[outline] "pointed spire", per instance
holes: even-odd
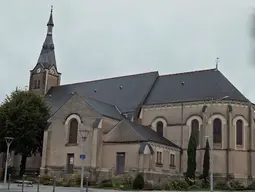
[[[54,46],[52,35],[53,27],[54,26],[52,14],[53,8],[53,6],[51,6],[51,11],[49,20],[47,25],[48,27],[46,38],[45,40],[37,63],[39,63],[43,65],[44,67],[49,68],[52,66],[56,66],[54,67],[57,68],[56,63],[55,57]]]
[[[52,26],[53,27],[54,26],[52,14],[53,10],[53,6],[51,6],[51,11],[49,20],[47,24],[47,26]]]

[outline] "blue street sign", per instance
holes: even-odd
[[[80,158],[82,159],[86,159],[86,155],[84,154],[80,154]]]

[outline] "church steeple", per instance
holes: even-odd
[[[52,31],[54,26],[52,14],[53,10],[53,6],[51,6],[51,11],[49,20],[47,24],[48,28],[47,34],[50,35],[52,35]]]
[[[37,63],[39,63],[43,65],[44,67],[49,69],[49,68],[53,66],[57,69],[55,55],[54,49],[54,45],[52,35],[53,28],[54,26],[52,14],[53,9],[51,6],[51,11],[49,20],[47,24],[48,30],[47,28],[47,33],[46,38],[42,47],[42,49]]]
[[[41,50],[38,60],[34,69],[30,71],[30,83],[29,90],[31,90],[39,93],[43,95],[46,94],[50,87],[54,86],[58,86],[60,85],[60,81],[61,73],[59,73],[57,67],[56,63],[54,47],[53,38],[53,29],[54,25],[53,20],[53,8],[51,5],[51,10],[49,19],[47,25],[47,32],[46,37]]]

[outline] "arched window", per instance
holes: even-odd
[[[70,120],[69,131],[69,143],[73,144],[76,143],[77,143],[78,126],[78,122],[77,119],[74,118]]]
[[[240,118],[236,123],[236,145],[243,145],[243,122]]]
[[[219,118],[215,118],[217,119],[214,119],[213,124],[213,143],[220,144],[222,143],[222,123],[220,119]]]
[[[159,136],[163,137],[163,122],[159,121],[158,123],[157,121],[156,131]]]
[[[199,144],[199,121],[197,119],[193,119],[191,123],[191,134],[195,137],[197,145]]]

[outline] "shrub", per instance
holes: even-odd
[[[63,187],[70,187],[70,182],[68,181],[64,181],[62,184]]]
[[[210,183],[206,180],[204,181],[202,181],[201,186],[202,189],[209,189],[210,187]]]
[[[97,186],[100,188],[109,188],[113,187],[112,181],[110,180],[104,180]]]
[[[255,190],[255,181],[254,181],[249,185],[248,186],[246,189],[249,190]]]
[[[197,191],[198,189],[202,189],[202,185],[198,183],[194,184],[188,187],[189,190],[193,190]]]
[[[81,175],[79,174],[72,174],[72,175],[69,181],[69,185],[72,186],[79,186],[81,181]]]
[[[171,182],[170,183],[170,187],[169,185],[170,190],[175,190],[179,191],[186,190],[189,188],[189,184],[184,180],[176,180]]]
[[[154,189],[154,185],[153,181],[145,181],[144,184],[144,190],[153,190]]]
[[[226,182],[220,181],[215,184],[215,189],[222,190],[230,190],[230,188]]]
[[[142,174],[138,173],[134,180],[133,185],[133,187],[131,188],[136,189],[143,189],[144,187],[144,179]]]
[[[40,182],[41,184],[46,185],[52,185],[52,177],[48,176],[49,175],[45,175],[41,177]]]
[[[123,182],[122,181],[120,177],[115,177],[111,179],[111,180],[113,187],[118,188],[125,183]]]
[[[231,180],[229,183],[229,184],[231,188],[231,189],[238,190],[244,190],[245,188],[245,186],[243,182],[238,180]]]

